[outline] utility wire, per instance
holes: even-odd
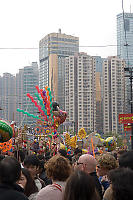
[[[59,47],[63,49],[70,48],[77,48],[77,47],[81,48],[85,47],[83,48],[97,48],[112,47],[116,47],[121,45],[112,44],[108,44],[110,45],[84,45],[73,47],[75,46],[67,46],[63,47],[61,46]],[[23,48],[19,47],[20,48],[12,47],[0,47],[0,50],[38,50],[39,48],[33,47],[27,47]],[[52,47],[56,47],[58,46],[54,46],[54,45],[50,47],[44,46],[40,48],[44,48],[55,49]],[[127,45],[129,46],[133,46],[133,45]]]

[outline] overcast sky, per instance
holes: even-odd
[[[19,69],[31,64],[31,62],[38,61],[39,53],[39,49],[35,49],[31,50],[28,49],[22,50],[1,49],[2,48],[39,48],[39,40],[43,38],[46,35],[53,32],[58,32],[58,29],[61,28],[62,32],[67,34],[72,35],[79,37],[79,42],[80,46],[86,46],[113,45],[117,44],[116,39],[116,15],[122,12],[122,0],[0,0],[0,70],[0,74],[7,72],[14,74],[18,72]],[[98,55],[104,57],[112,55],[116,55],[117,47],[105,47],[101,48],[91,47],[93,48],[87,47],[89,48],[80,48],[80,51],[84,51],[91,55]],[[124,8],[125,12],[130,12],[130,4],[132,13],[133,11],[133,0],[124,0]]]

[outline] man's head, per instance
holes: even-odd
[[[40,161],[36,155],[30,155],[26,157],[24,161],[24,167],[28,169],[30,173],[33,178],[37,175],[39,169],[40,163]]]
[[[92,156],[88,154],[85,154],[80,156],[78,161],[77,164],[77,168],[80,170],[82,170],[88,173],[91,173],[95,171],[96,170],[96,166],[97,164],[96,159]]]
[[[21,166],[19,162],[18,162],[16,158],[12,157],[9,157],[9,156],[5,158],[0,162],[0,182],[6,184],[12,184],[19,180],[19,179],[21,175]]]
[[[119,161],[119,167],[123,168],[122,167],[128,168],[127,167],[133,170],[133,151],[129,151],[125,153],[120,156]]]

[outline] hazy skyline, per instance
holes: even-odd
[[[0,42],[0,75],[5,72],[16,74],[19,69],[29,65],[33,62],[38,61],[39,53],[39,41],[41,39],[46,35],[53,32],[58,32],[58,29],[61,28],[62,32],[69,35],[73,35],[79,37],[79,46],[93,46],[115,45],[117,44],[116,37],[116,15],[122,12],[122,0],[78,0],[66,0],[68,1],[60,0],[22,0],[4,0],[0,0],[0,17],[1,21]],[[116,55],[117,46],[113,47],[102,47],[98,48],[94,47],[87,47],[85,48],[81,47],[79,51],[87,52],[90,56],[97,55],[104,57]],[[127,12],[133,11],[133,0],[123,0],[124,6],[124,11]],[[1,48],[26,48],[24,49],[3,49]],[[27,48],[38,48],[38,49],[25,49]]]

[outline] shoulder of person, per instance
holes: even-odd
[[[28,197],[25,196],[17,197],[17,199],[16,200],[29,200]],[[15,200],[15,199],[14,199]]]
[[[11,192],[10,190],[9,195],[10,196],[9,199],[18,200],[28,200],[28,197],[26,196],[22,193],[14,190],[14,191]]]
[[[112,200],[112,196],[113,192],[111,186],[109,186],[106,190],[103,197],[104,200]]]
[[[58,197],[61,192],[54,186],[53,187],[53,183],[52,185],[48,185],[40,190],[38,194],[37,195],[37,200],[45,200],[50,199],[48,200],[53,200],[57,199],[57,195]]]
[[[30,200],[36,200],[37,198],[37,196],[38,192],[32,194],[27,198]]]

